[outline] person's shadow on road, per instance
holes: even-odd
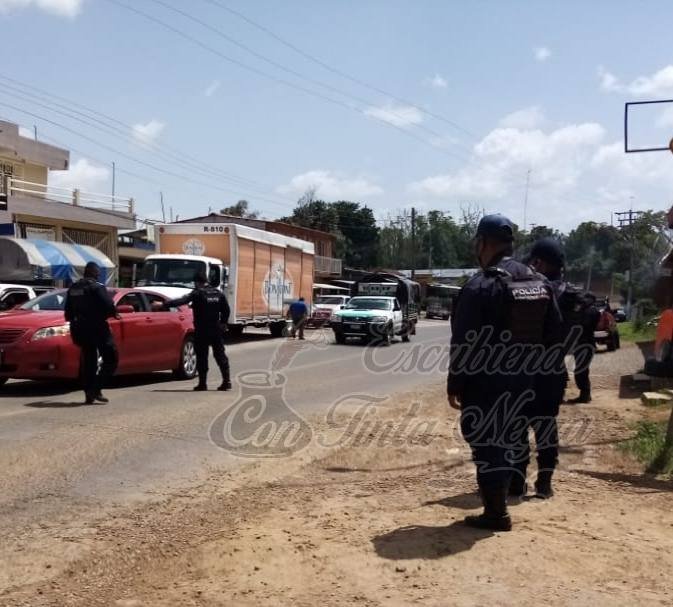
[[[417,526],[410,526],[401,528],[386,534],[375,537],[372,541],[377,554],[382,558],[393,560],[438,559],[468,551],[479,541],[491,537],[495,534],[491,531],[469,528],[462,521],[446,526],[439,527]]]
[[[88,404],[83,401],[64,402],[52,401],[39,401],[35,402],[27,403],[23,406],[31,408],[71,408],[87,406],[101,406],[97,403],[93,404]]]
[[[444,498],[437,500],[425,502],[422,506],[443,506],[447,508],[457,508],[465,510],[471,510],[480,508],[482,504],[480,497],[476,492],[471,492],[452,496],[448,496]]]

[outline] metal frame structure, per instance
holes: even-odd
[[[671,150],[670,144],[664,147],[638,148],[629,149],[628,130],[628,124],[629,110],[631,106],[647,105],[669,103],[669,104],[673,103],[673,99],[668,99],[666,100],[655,100],[645,101],[629,102],[625,103],[624,116],[624,149],[625,153],[633,153],[650,152],[667,151]]]

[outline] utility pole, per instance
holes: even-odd
[[[629,211],[619,212],[613,213],[617,218],[619,228],[623,230],[626,228],[627,232],[626,238],[629,243],[629,272],[627,286],[627,291],[626,314],[630,319],[633,296],[633,277],[634,255],[635,235],[633,231],[633,227],[634,221],[638,219],[642,214],[642,212],[629,209]]]
[[[161,208],[163,223],[166,223],[166,217],[164,201],[163,192],[160,192],[160,196]]]
[[[411,276],[413,280],[415,278],[416,262],[416,222],[416,211],[415,207],[412,207],[411,212],[411,247],[412,251],[411,268]]]
[[[37,127],[37,125],[34,125],[34,139],[37,143],[38,140]]]
[[[527,231],[527,210],[529,189],[530,181],[530,177],[532,169],[528,169],[526,176],[525,194],[524,198],[523,221],[523,231]]]
[[[112,196],[113,204],[115,201],[116,178],[116,164],[113,160],[112,165]]]

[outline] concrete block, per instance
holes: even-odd
[[[659,392],[644,392],[641,396],[641,400],[644,405],[649,407],[662,405],[670,403],[673,399],[673,396],[663,394]]]

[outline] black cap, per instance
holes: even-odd
[[[535,242],[528,256],[529,261],[535,258],[540,259],[545,262],[560,268],[564,267],[565,263],[565,254],[561,245],[558,240],[550,237],[546,237]]]
[[[514,225],[506,216],[499,214],[492,214],[490,215],[485,215],[480,221],[477,228],[476,236],[481,236],[496,239],[505,242],[513,242]]]
[[[200,270],[196,272],[194,276],[194,280],[195,284],[207,284],[208,282],[208,278],[206,274],[203,270]]]

